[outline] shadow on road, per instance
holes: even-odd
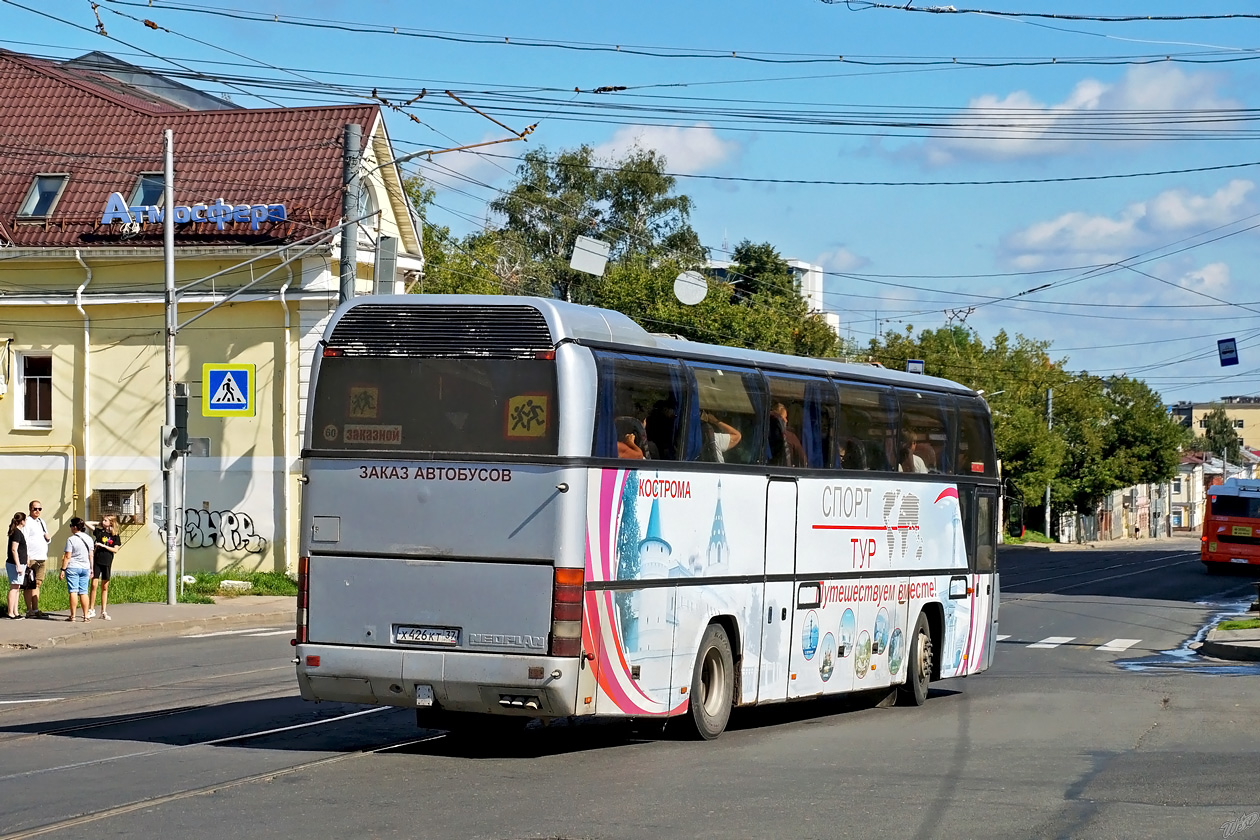
[[[0,733],[8,743],[39,737],[77,738],[113,742],[135,742],[172,747],[218,747],[318,753],[352,752],[385,748],[390,753],[477,759],[528,759],[664,741],[686,741],[692,739],[685,720],[561,719],[547,724],[535,720],[520,728],[470,727],[454,731],[416,727],[414,712],[406,709],[327,703],[314,706],[295,696],[200,706],[184,706],[119,715],[48,718],[36,722],[0,726]],[[887,692],[877,691],[735,710],[728,731],[749,731],[828,721],[836,717],[874,708]],[[955,695],[955,690],[932,688],[929,700]]]

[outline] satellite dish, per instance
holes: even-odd
[[[707,294],[708,288],[706,278],[698,272],[693,270],[683,272],[678,275],[674,284],[674,293],[678,300],[685,305],[695,305],[703,301]]]

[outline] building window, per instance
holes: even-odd
[[[1172,513],[1172,526],[1175,528],[1179,528],[1183,527],[1183,515],[1181,510],[1174,510]]]
[[[1182,479],[1179,477],[1173,479],[1172,484],[1172,493],[1179,495],[1182,493]]]
[[[164,192],[164,174],[159,172],[146,172],[141,174],[132,193],[128,206],[161,206]]]
[[[45,218],[51,215],[61,195],[69,176],[65,174],[38,174],[35,178],[29,191],[18,212],[19,218]]]
[[[52,424],[52,356],[48,354],[18,353],[18,370],[19,376],[18,389],[21,396],[17,425],[26,428],[50,428]]]
[[[1198,428],[1202,429],[1206,429],[1206,418],[1200,418],[1197,422]]]
[[[1233,424],[1234,428],[1239,429],[1244,428],[1244,419],[1234,419]]]

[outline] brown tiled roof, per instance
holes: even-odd
[[[182,225],[176,230],[179,244],[255,244],[300,237],[337,223],[341,216],[342,140],[344,124],[359,123],[367,137],[379,115],[376,104],[283,109],[183,110],[118,92],[118,86],[93,85],[90,74],[65,72],[56,64],[0,50],[0,207],[0,231],[18,247],[161,245],[161,225],[146,225],[139,234],[124,239],[120,224],[105,228],[99,224],[110,193],[119,192],[128,200],[141,173],[162,171],[163,129],[174,131],[176,206],[209,203],[219,198],[234,204],[285,204],[289,221],[265,223],[256,232],[246,223],[229,224],[221,233],[212,225]],[[70,178],[52,216],[44,223],[17,222],[16,214],[37,173],[69,173]]]

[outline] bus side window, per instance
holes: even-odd
[[[957,398],[958,412],[958,450],[954,473],[961,475],[982,475],[988,477],[997,477],[997,466],[990,429],[990,413],[987,405],[980,397],[961,396]]]
[[[592,455],[598,457],[655,460],[678,460],[681,454],[680,443],[685,395],[685,376],[679,363],[650,358],[595,351],[598,374],[598,385]]]
[[[766,462],[772,466],[789,467],[830,468],[833,464],[834,419],[836,412],[836,400],[833,387],[828,380],[782,375],[768,375],[769,402]]]
[[[897,464],[900,472],[939,473],[952,471],[953,448],[952,418],[954,401],[950,396],[931,392],[897,388],[897,395],[901,413],[901,433],[898,443]]]
[[[888,389],[839,382],[838,438],[840,453],[840,465],[842,469],[857,470],[896,471],[896,466],[891,451],[897,428],[897,407]]]
[[[688,459],[718,463],[761,464],[766,449],[767,407],[760,375],[752,370],[688,363],[695,392],[694,408],[688,418]]]

